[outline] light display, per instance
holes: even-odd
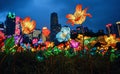
[[[37,44],[38,42],[38,38],[34,38],[32,41],[32,44]]]
[[[20,21],[20,17],[16,16],[15,18],[16,20],[16,24],[19,24]]]
[[[18,44],[20,42],[20,44],[23,40],[24,39],[20,36],[22,35],[16,35],[18,36],[14,36],[15,44]],[[21,40],[20,39],[21,37]],[[20,40],[20,41],[19,41],[19,40]]]
[[[77,48],[78,47],[80,43],[74,40],[70,40],[70,46],[73,48]]]
[[[28,34],[34,31],[34,30],[36,26],[36,23],[33,19],[32,22],[30,17],[26,17],[25,19],[20,21],[22,29],[22,31],[24,34]]]
[[[9,12],[8,15],[9,18],[14,19],[15,17],[15,13],[13,13]]]
[[[4,41],[5,37],[3,32],[0,31],[0,47],[1,49],[4,44]]]
[[[46,37],[50,34],[50,30],[46,27],[43,27],[42,30],[42,34]]]
[[[3,50],[7,53],[10,53],[11,51],[11,49],[12,51],[15,45],[14,37],[13,36],[11,37],[6,39],[5,42],[5,50]]]
[[[59,42],[68,41],[70,38],[70,28],[68,27],[62,27],[60,33],[59,31],[56,35],[56,37]]]
[[[82,5],[77,5],[76,8],[76,10],[74,14],[68,14],[67,13],[66,18],[68,18],[68,19],[67,23],[71,23],[74,27],[74,24],[81,24],[86,20],[86,16],[92,17],[91,14],[87,13],[86,13],[88,9],[89,8],[84,8],[86,9],[82,10]]]

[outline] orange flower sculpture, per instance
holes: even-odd
[[[80,4],[76,6],[76,10],[74,14],[67,14],[66,17],[68,19],[67,23],[73,24],[71,25],[74,26],[74,24],[81,24],[86,20],[86,16],[92,17],[90,13],[86,13],[88,9],[89,8],[85,8],[83,11],[82,8],[82,4],[81,6]]]
[[[45,37],[49,36],[50,32],[50,31],[47,27],[43,27],[42,29],[42,33]]]
[[[22,31],[24,34],[28,34],[32,32],[34,31],[32,30],[34,30],[36,26],[36,23],[33,19],[32,22],[30,17],[26,17],[25,19],[20,21],[22,29]]]

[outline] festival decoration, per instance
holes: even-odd
[[[43,27],[42,29],[42,33],[45,37],[49,36],[50,32],[50,31],[47,27]]]
[[[59,50],[60,48],[60,50],[64,49],[64,44],[62,43],[57,46]]]
[[[43,43],[46,45],[46,48],[50,47],[51,45],[50,41],[47,41]]]
[[[54,56],[55,55],[57,55],[61,52],[63,51],[57,48],[59,47],[55,46],[53,49]]]
[[[82,8],[82,4],[81,6],[80,4],[76,6],[76,10],[74,14],[67,14],[66,17],[68,19],[67,23],[73,24],[71,25],[74,26],[74,24],[81,24],[86,20],[86,16],[92,17],[90,13],[86,13],[88,9],[89,8],[85,8],[83,11]]]
[[[16,26],[15,31],[15,35],[20,35],[20,23],[19,25],[20,21],[20,17],[16,16],[15,20],[16,18]]]
[[[28,34],[34,31],[34,30],[36,26],[36,23],[33,19],[32,22],[30,17],[26,17],[25,19],[20,21],[22,29],[22,31],[24,34]]]
[[[38,42],[38,38],[34,38],[32,41],[32,44],[37,44]]]
[[[5,37],[3,32],[0,31],[0,47],[1,49],[4,44]]]
[[[20,30],[21,29],[17,28],[15,30],[15,35],[20,35]]]
[[[5,42],[5,51],[6,53],[10,53],[13,48],[14,48],[15,44],[14,37],[13,36],[11,37],[6,39]]]
[[[16,20],[16,24],[19,24],[20,21],[20,17],[16,16],[15,18]]]
[[[22,35],[16,35],[18,36],[14,36],[15,44],[18,44],[19,43],[19,39],[20,40],[20,44],[23,40],[24,39],[20,36]],[[20,39],[21,38],[21,41]]]
[[[56,35],[56,37],[59,42],[68,41],[70,38],[70,28],[68,27],[62,27],[60,33],[59,31]]]
[[[110,46],[115,47],[116,45],[116,41],[117,43],[116,39],[116,35],[114,34],[110,34],[109,38],[108,36],[104,36],[105,40],[106,41],[108,46]]]
[[[72,48],[77,48],[79,46],[79,42],[78,42],[74,40],[70,40],[70,44]]]
[[[38,44],[42,44],[43,42],[44,41],[40,38],[38,41]]]
[[[15,13],[13,13],[9,12],[8,15],[9,18],[14,19],[15,17]]]

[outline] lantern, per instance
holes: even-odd
[[[68,18],[68,19],[67,23],[71,23],[72,25],[73,27],[74,25],[75,24],[81,24],[86,20],[86,16],[92,17],[91,14],[87,13],[86,13],[88,9],[89,8],[85,8],[83,11],[82,8],[82,4],[81,6],[80,4],[76,6],[76,10],[74,14],[68,14],[67,13],[66,18]]]
[[[56,34],[56,37],[59,42],[68,41],[70,38],[70,28],[68,27],[62,27],[61,31]]]
[[[5,37],[3,32],[0,31],[0,48],[4,45],[4,41]]]
[[[20,44],[23,40],[24,39],[20,36],[22,35],[16,35],[18,36],[14,36],[15,44],[18,44],[19,43],[19,39],[20,40]],[[20,38],[21,38],[22,39],[20,39]]]
[[[21,23],[22,31],[24,34],[28,34],[34,31],[34,30],[36,26],[36,23],[33,19],[32,22],[30,17],[26,17],[25,19],[20,21]]]
[[[70,44],[72,48],[77,48],[79,46],[79,42],[78,42],[74,40],[70,40]]]
[[[36,38],[35,37],[32,41],[32,44],[34,44],[38,43],[38,39]]]
[[[45,37],[49,36],[50,32],[50,31],[47,27],[43,27],[42,29],[42,33]]]

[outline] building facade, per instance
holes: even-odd
[[[58,23],[58,17],[57,13],[53,12],[52,14],[51,12],[50,23],[50,30],[51,32],[50,37],[50,41],[54,41],[55,43],[56,39],[56,35],[61,29],[61,24]]]
[[[6,33],[5,31],[6,35],[11,35],[15,34],[15,24],[16,26],[15,21],[15,15],[16,14],[12,13],[9,12],[6,18],[5,24],[6,26]]]

